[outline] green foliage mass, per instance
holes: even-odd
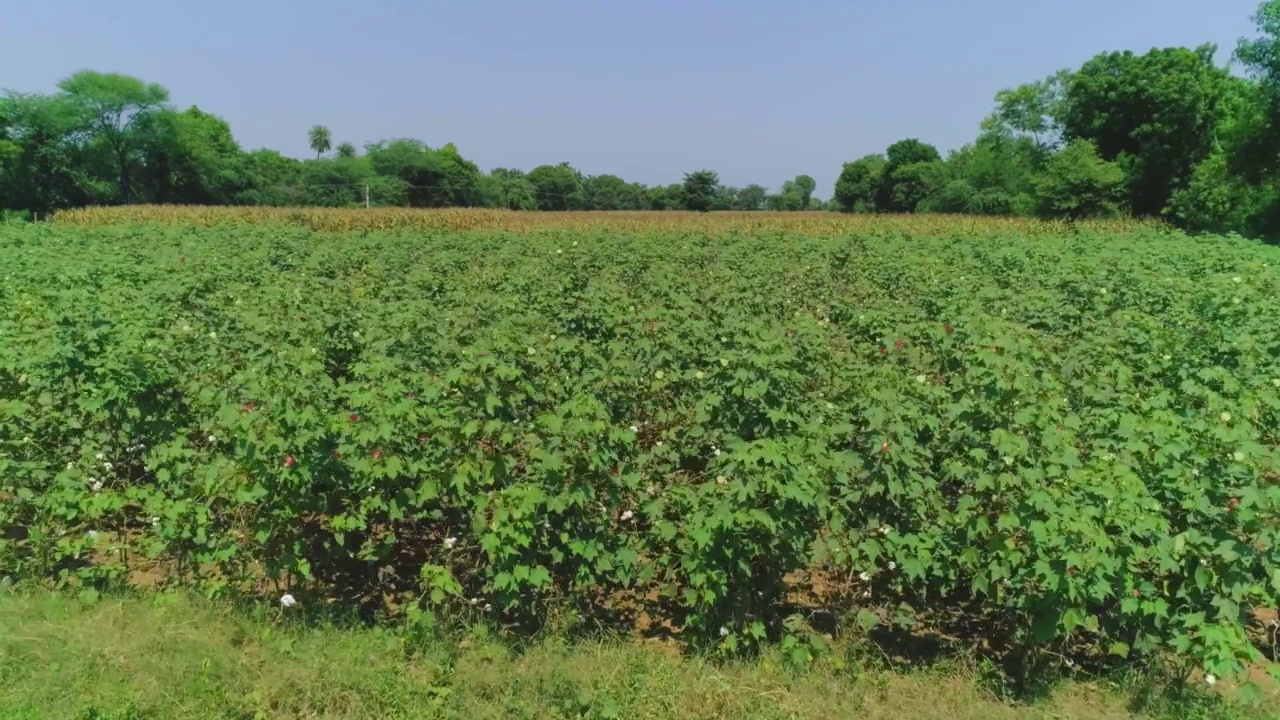
[[[992,639],[1029,650],[1183,657],[1222,677],[1260,659],[1248,630],[1254,609],[1280,605],[1280,453],[1280,252],[1239,238],[1195,239],[1143,227],[1108,235],[1017,237],[975,224],[965,233],[917,235],[873,231],[830,239],[774,233],[630,235],[605,232],[317,234],[282,228],[0,226],[0,527],[0,573],[9,578],[49,578],[92,590],[130,581],[139,568],[216,595],[273,586],[311,603],[327,596],[342,603],[413,590],[415,614],[452,606],[509,618],[540,616],[550,605],[621,600],[726,651],[777,638],[801,658],[818,648],[785,603],[797,574],[814,573],[846,586],[855,603],[978,619]]]

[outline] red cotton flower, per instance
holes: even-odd
[[[617,465],[613,465],[610,470],[611,474],[616,476],[617,474],[618,476],[618,469]]]
[[[349,421],[352,425],[353,424],[357,423],[359,418],[358,415],[353,413],[349,417]]]
[[[1231,498],[1228,504],[1228,508],[1227,508],[1229,512],[1235,511],[1238,507],[1240,502],[1238,498]]]
[[[418,437],[419,442],[424,442],[427,440],[427,436],[424,434],[420,434]]]
[[[286,457],[284,464],[286,468],[292,468],[296,462],[295,458],[291,455]]]
[[[342,459],[342,455],[340,451],[335,451],[333,452],[333,456],[335,460],[340,460]]]
[[[948,324],[944,324],[944,330],[948,335],[953,333],[955,329],[952,325]]]
[[[905,343],[901,340],[896,340],[895,345],[896,349],[901,350],[905,349]]]
[[[415,393],[411,392],[407,394],[407,398],[411,399],[415,398]]]
[[[375,460],[382,459],[383,451],[379,449],[378,450],[374,450],[372,455]]]
[[[242,405],[242,411],[246,413],[252,413],[255,409],[256,406],[254,401],[248,401]]]
[[[883,442],[881,447],[881,451],[884,452],[888,452],[889,448],[889,443],[885,442]]]
[[[1140,590],[1136,589],[1132,590],[1133,597],[1138,598],[1136,597],[1141,597],[1142,594]]]
[[[882,346],[879,350],[880,354],[886,354],[887,350],[886,348]]]

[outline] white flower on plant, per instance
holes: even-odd
[[[446,548],[452,549],[456,546],[457,542],[457,537],[446,537],[443,542]]]
[[[696,371],[695,376],[696,379],[701,380],[705,378],[705,373],[702,371]]]
[[[1163,356],[1163,360],[1167,362],[1168,361],[1172,360],[1172,356],[1170,354],[1166,354]]]
[[[655,446],[659,448],[663,447],[663,441],[658,440],[660,441],[656,441]]]
[[[727,339],[725,336],[721,336],[719,340],[723,343],[727,343]]]
[[[1242,302],[1242,298],[1238,297],[1236,297],[1232,299],[1234,304],[1239,304]]]
[[[719,630],[719,635],[723,638],[729,636],[729,631],[727,627],[721,626]]]
[[[714,447],[713,450],[713,454],[716,458],[717,457],[721,456],[722,452],[718,447]]]
[[[833,410],[835,407],[833,403],[828,402],[826,405],[827,410]]]
[[[1104,295],[1108,292],[1107,288],[1103,287],[1105,288],[1101,288],[1099,292]]]
[[[1204,679],[1206,684],[1210,686],[1214,686],[1216,684],[1217,680],[1216,676],[1212,674],[1207,674]]]
[[[93,530],[88,530],[86,535],[89,540],[96,540],[98,535],[97,531]]]
[[[73,462],[68,462],[66,466],[67,471],[68,470],[72,470],[75,466]]]
[[[478,604],[479,599],[474,597],[469,599],[469,604],[474,605]]]
[[[150,522],[153,527],[159,527],[161,520],[159,516],[153,516],[150,518]]]
[[[860,581],[864,582],[868,582],[871,580],[871,576],[869,572],[863,571],[858,576]]]
[[[103,465],[104,469],[111,471],[113,468],[113,464],[110,462],[104,462]]]
[[[537,354],[536,353],[536,349],[532,347],[528,347],[527,350],[528,355],[532,356]]]
[[[209,338],[212,339],[216,340],[217,338],[217,333],[215,332],[210,332],[209,334]]]
[[[863,592],[862,596],[865,600],[871,597],[871,592],[872,591],[868,590]]]
[[[91,486],[92,491],[96,493],[101,491],[104,486],[103,481],[95,479]]]
[[[484,612],[488,612],[492,611],[492,606],[490,603],[486,603],[483,607]]]
[[[717,486],[723,486],[727,485],[728,481],[725,476],[721,475],[722,476],[717,476],[716,481]]]
[[[102,461],[105,457],[103,453],[97,453],[95,456],[96,460]]]
[[[663,379],[664,378],[664,374],[663,370],[657,370],[654,374],[655,378],[659,379]]]
[[[1224,412],[1219,416],[1223,422],[1230,422],[1232,418],[1231,414],[1228,412]]]
[[[558,255],[562,254],[562,249],[557,249],[556,252],[557,256]]]
[[[286,593],[281,596],[280,601],[279,601],[282,607],[289,608],[296,606],[297,602],[296,598],[292,594]]]
[[[629,521],[633,519],[634,515],[633,511],[627,510],[622,513],[620,517],[621,521],[625,522]]]
[[[216,443],[217,439],[215,435],[211,434],[207,437],[207,441],[210,443]]]
[[[1233,276],[1233,282],[1237,283],[1241,283],[1243,282],[1243,278],[1239,276],[1235,276],[1234,278]]]
[[[1240,451],[1236,451],[1233,455],[1233,459],[1237,462],[1243,462],[1245,459],[1245,454]]]
[[[630,426],[630,431],[634,433],[638,433],[639,431],[638,427],[637,425],[634,425]]]
[[[182,327],[182,331],[185,332],[191,332],[192,328],[189,324],[184,324]]]
[[[887,536],[890,530],[888,526],[881,526],[879,531],[882,536]]]
[[[888,564],[888,569],[891,571],[896,570],[897,567],[896,562],[892,561],[891,560]]]
[[[927,382],[927,375],[921,374],[916,376],[916,380],[918,383],[923,384]]]

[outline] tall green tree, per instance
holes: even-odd
[[[890,145],[886,152],[887,161],[882,174],[876,197],[877,209],[889,212],[914,212],[921,200],[937,189],[942,177],[942,170],[938,167],[941,157],[935,146],[913,139],[906,139]]]
[[[316,125],[309,130],[308,135],[309,145],[312,150],[316,152],[316,158],[320,159],[324,153],[328,152],[331,147],[332,141],[332,136],[330,131],[327,127]]]
[[[335,155],[340,158],[352,158],[357,156],[357,150],[353,143],[347,142],[342,142],[335,147]]]
[[[226,120],[192,107],[182,112],[163,109],[149,115],[139,124],[141,165],[137,178],[141,196],[149,202],[193,204],[231,204],[242,185],[241,166],[242,150],[236,142]]]
[[[706,212],[710,210],[715,202],[718,188],[720,185],[718,173],[704,169],[684,174],[682,201],[684,209],[693,211]]]
[[[792,181],[794,189],[800,198],[800,209],[805,210],[809,209],[812,199],[813,192],[816,188],[816,181],[811,176],[802,174],[798,176]]]
[[[534,186],[522,170],[505,168],[495,168],[485,178],[482,185],[486,206],[514,210],[530,211],[538,209]]]
[[[1119,214],[1124,190],[1125,175],[1119,164],[1102,159],[1091,142],[1084,140],[1074,140],[1047,160],[1043,171],[1034,181],[1039,213],[1042,217],[1076,219],[1092,217],[1111,217]]]
[[[877,209],[876,198],[881,185],[887,161],[882,155],[875,154],[865,156],[855,161],[844,164],[837,180],[833,199],[840,211],[864,213],[873,212]]]
[[[82,70],[61,81],[58,86],[69,106],[78,113],[84,128],[93,141],[100,142],[109,148],[118,180],[119,200],[125,202],[131,201],[131,176],[139,139],[135,128],[151,114],[163,108],[169,97],[168,91],[159,85],[125,75]]]
[[[539,210],[560,211],[576,209],[582,205],[582,175],[567,162],[562,162],[556,165],[541,165],[530,171],[527,177],[534,187]]]
[[[756,184],[749,184],[738,190],[735,196],[733,209],[740,210],[759,210],[763,209],[768,192],[763,186]]]
[[[1215,48],[1207,44],[1194,50],[1183,48],[1155,49],[1141,56],[1128,51],[1101,54],[1085,63],[1067,82],[1062,115],[1064,136],[1070,140],[1083,139],[1093,143],[1104,160],[1120,162],[1126,173],[1130,210],[1140,216],[1159,216],[1164,210],[1173,192],[1186,183],[1196,165],[1210,155],[1221,108],[1228,89],[1228,72],[1213,63]]]

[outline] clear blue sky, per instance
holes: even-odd
[[[524,168],[567,160],[587,174],[610,173],[649,184],[675,182],[689,169],[712,168],[729,184],[759,183],[773,189],[801,172],[816,177],[820,196],[827,197],[841,164],[910,136],[934,143],[945,152],[972,139],[996,92],[1078,64],[1101,51],[1217,43],[1224,62],[1240,36],[1251,35],[1256,0],[743,0],[471,0],[451,2],[396,0],[229,0],[202,2],[167,0],[49,0],[8,3],[0,17],[0,88],[50,92],[58,80],[81,68],[127,73],[168,87],[176,105],[196,105],[225,117],[245,148],[272,147],[295,156],[307,156],[306,131],[312,124],[327,124],[339,141],[364,142],[409,135],[435,146],[451,141],[486,170],[499,166]]]

